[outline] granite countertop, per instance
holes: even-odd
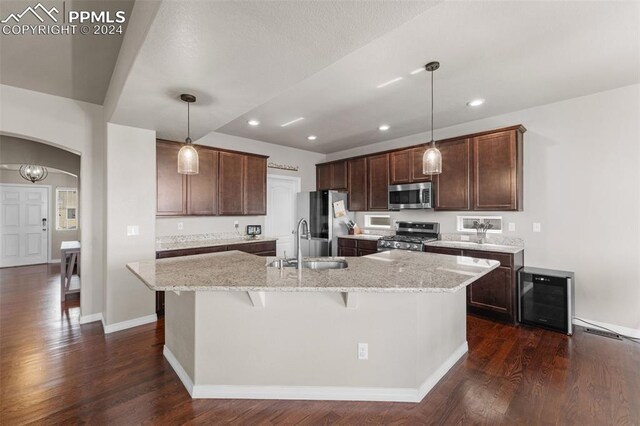
[[[460,249],[466,249],[480,251],[495,252],[512,254],[516,254],[524,250],[524,246],[512,245],[504,245],[488,243],[478,244],[480,243],[469,241],[455,241],[439,240],[426,243],[426,246]]]
[[[356,235],[341,235],[337,237],[340,238],[351,239],[362,240],[376,241],[384,236],[381,235],[361,234],[360,234]]]
[[[212,239],[192,241],[182,241],[160,242],[156,242],[156,252],[204,247],[208,247],[229,245],[249,243],[267,242],[272,241],[277,241],[277,238],[263,237],[265,238],[255,238],[244,237],[240,238]]]
[[[499,262],[485,259],[398,250],[392,250],[361,257],[347,257],[348,267],[344,269],[318,270],[286,268],[281,269],[266,266],[275,257],[263,257],[236,251],[128,263],[127,267],[152,290],[167,291],[278,291],[363,292],[453,292],[458,291],[499,266]]]

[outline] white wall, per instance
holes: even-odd
[[[105,294],[106,308],[103,314],[104,321],[107,326],[156,314],[154,294],[127,270],[125,265],[129,262],[155,258],[155,220],[156,192],[155,131],[140,129],[108,123],[107,130],[106,159],[107,163],[106,190],[106,271]],[[127,237],[127,229],[129,225],[139,226],[139,235]]]
[[[0,132],[4,135],[26,138],[58,147],[81,155],[80,181],[82,186],[80,204],[80,236],[82,247],[82,259],[81,316],[102,313],[103,299],[102,282],[103,278],[102,259],[103,235],[102,224],[102,191],[103,165],[99,159],[104,141],[104,129],[103,110],[101,106],[4,85],[0,85]]]
[[[640,84],[441,129],[435,132],[436,139],[440,139],[522,123],[528,130],[524,136],[524,212],[482,213],[502,215],[505,221],[516,223],[516,231],[504,234],[525,238],[525,265],[576,271],[576,316],[640,330]],[[420,143],[428,140],[426,134],[420,134],[328,155],[327,160],[337,159]],[[443,232],[455,232],[456,212],[404,211],[391,214],[394,219],[440,221]],[[532,233],[532,222],[542,223],[542,233]],[[364,224],[364,213],[357,213],[356,218],[360,224]]]
[[[258,141],[219,133],[213,132],[194,142],[196,144],[228,149],[270,156],[267,162],[298,166],[300,170],[296,172],[276,169],[267,169],[269,174],[301,177],[301,191],[314,191],[316,186],[315,177],[315,164],[324,161],[326,156],[322,154]],[[239,221],[240,231],[244,231],[246,225],[253,224],[265,225],[265,216],[225,216],[223,217],[191,217],[169,218],[158,218],[156,224],[156,236],[179,235],[219,232],[235,232],[234,221]],[[183,223],[183,229],[178,231],[178,223]]]

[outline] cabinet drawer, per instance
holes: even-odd
[[[267,242],[244,243],[229,245],[227,250],[236,250],[248,253],[253,253],[270,252],[276,250],[276,241],[269,241]]]
[[[352,247],[339,247],[338,254],[338,256],[345,257],[354,257],[358,256],[357,249]]]
[[[338,246],[341,247],[345,247],[356,248],[357,246],[357,240],[353,239],[345,238],[338,238]]]
[[[463,251],[461,249],[457,249],[444,247],[440,247],[424,246],[423,251],[431,253],[442,254],[450,255],[461,256],[463,255]]]
[[[499,261],[502,267],[506,267],[510,268],[513,264],[512,259],[512,255],[503,253],[490,252],[475,250],[465,250],[463,255],[471,257],[486,259],[495,260]]]
[[[177,257],[194,255],[210,253],[223,252],[227,250],[227,246],[213,246],[211,247],[203,247],[184,249],[162,251],[156,253],[156,258],[159,259]]]

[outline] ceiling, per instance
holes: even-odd
[[[103,103],[123,38],[121,34],[105,35],[4,35],[0,35],[0,83],[8,85],[96,104]],[[129,18],[134,0],[66,0],[64,6],[67,10],[124,11]],[[38,2],[12,1],[1,0],[0,15],[3,19],[11,13],[19,13],[29,6]],[[27,15],[19,24],[41,24],[35,17]],[[48,1],[43,3],[49,7],[55,6],[59,11],[63,10],[63,1]],[[127,28],[125,22],[123,30]]]

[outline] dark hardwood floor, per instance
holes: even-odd
[[[104,336],[100,322],[79,326],[79,302],[73,299],[62,306],[59,302],[59,268],[54,264],[0,270],[0,425],[11,425],[31,423],[46,424],[72,423],[125,425],[134,424],[248,424],[512,424],[640,425],[640,345],[586,334],[579,328],[573,337],[531,328],[506,326],[471,317],[468,322],[469,352],[443,379],[420,404],[249,400],[192,400],[163,356],[163,321]]]

